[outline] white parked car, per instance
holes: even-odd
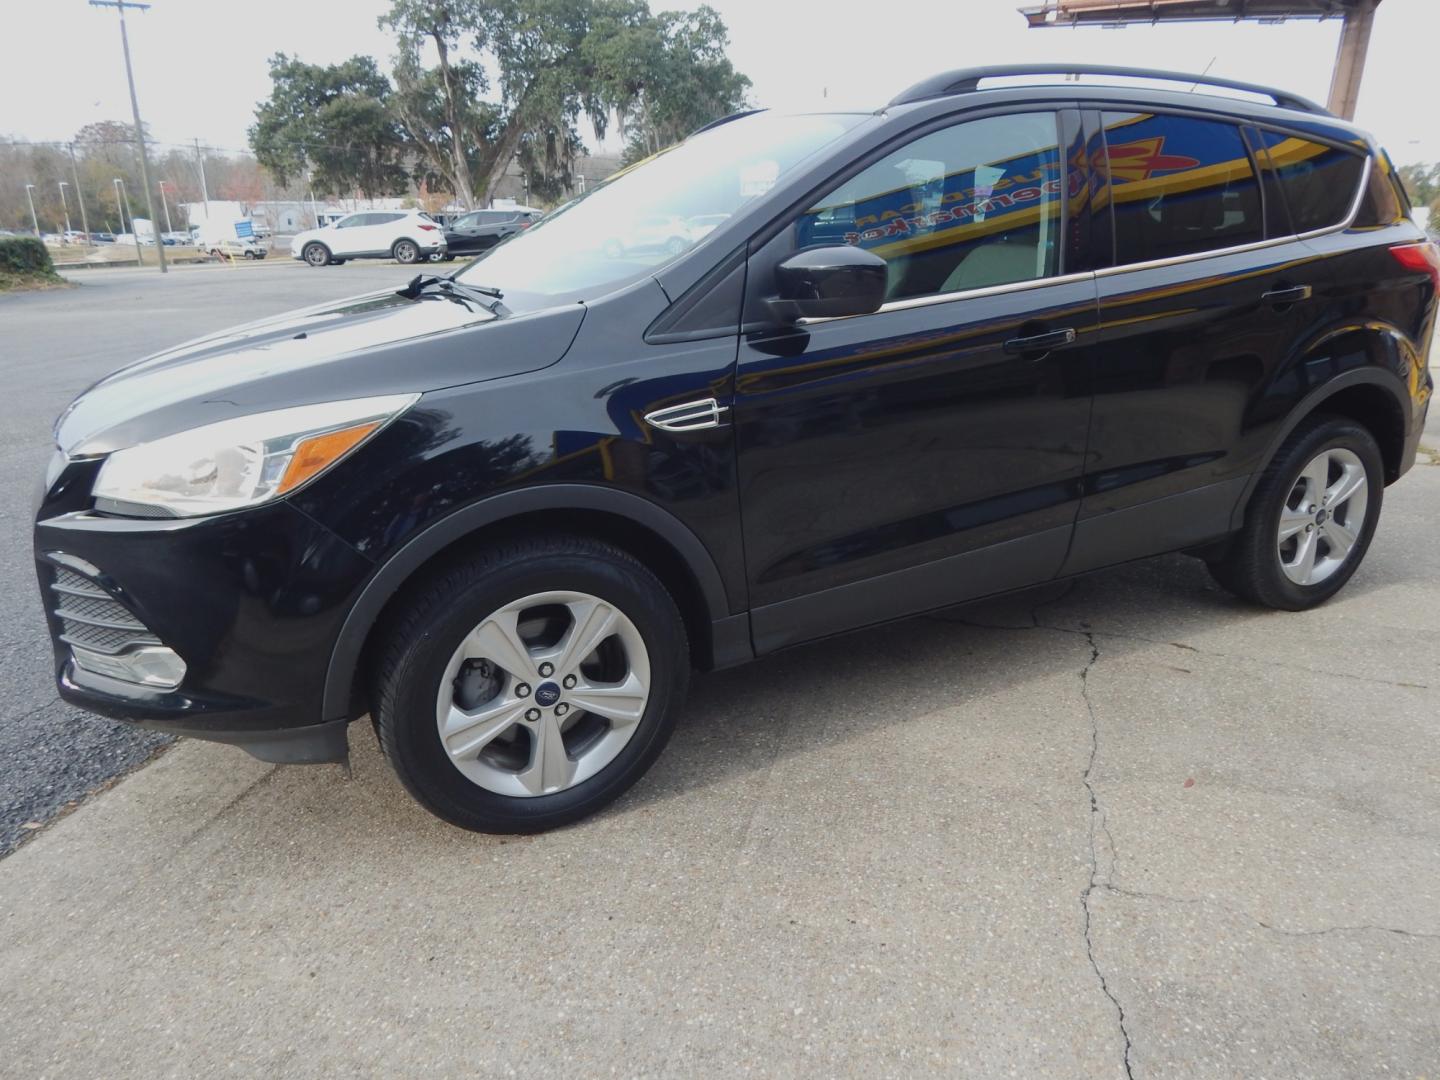
[[[350,258],[393,258],[399,262],[408,264],[444,254],[447,247],[443,228],[421,211],[365,211],[354,213],[328,226],[299,233],[291,240],[291,255],[314,266],[341,263]]]
[[[212,256],[228,259],[243,258],[250,260],[263,259],[267,256],[267,249],[252,237],[225,237],[208,241],[202,245],[202,249]]]

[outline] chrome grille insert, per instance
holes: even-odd
[[[113,655],[132,647],[161,645],[160,639],[123,604],[91,579],[64,567],[54,567],[54,579],[50,586],[54,594],[53,612],[61,622],[63,629],[59,639],[68,644],[101,653]]]

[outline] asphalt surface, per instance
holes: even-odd
[[[778,1076],[1331,1077],[1440,1075],[1440,593],[1434,539],[1440,512],[1440,455],[1385,492],[1384,520],[1363,568],[1331,604],[1300,614],[1254,610],[1216,588],[1197,561],[1172,556],[787,652],[741,669],[698,677],[673,743],[635,790],[596,818],[544,836],[509,840],[463,833],[430,817],[405,795],[362,724],[352,734],[354,769],[268,767],[231,748],[186,742],[37,834],[0,864],[0,1073],[19,1076]],[[6,441],[6,483],[43,462],[45,423],[72,391],[151,335],[154,310],[176,327],[194,304],[224,304],[215,325],[303,301],[298,289],[357,291],[395,268],[341,278],[273,269],[247,282],[243,312],[221,281],[98,285],[93,293],[0,300],[7,341],[20,313],[30,405],[5,400],[6,440],[28,425],[40,447]],[[67,713],[47,704],[46,662],[17,659],[17,696],[43,763],[62,750]],[[4,593],[18,610],[12,656],[42,646],[24,551],[6,554]],[[85,767],[101,778],[116,759],[88,754]]]
[[[167,741],[64,706],[53,692],[50,657],[30,552],[30,520],[36,494],[52,444],[49,425],[76,394],[109,371],[161,348],[244,321],[409,280],[416,270],[391,263],[357,263],[315,270],[291,260],[256,265],[184,267],[162,277],[156,270],[94,269],[67,272],[76,289],[0,295],[0,355],[6,390],[0,397],[0,503],[9,508],[0,525],[0,856],[25,837],[27,824],[47,821],[67,805],[145,760]]]

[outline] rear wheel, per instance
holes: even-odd
[[[418,246],[412,241],[403,239],[396,242],[392,249],[393,257],[402,264],[412,264],[418,261],[420,257]]]
[[[522,539],[459,564],[421,588],[392,625],[377,673],[374,716],[382,748],[408,790],[435,814],[461,827],[488,832],[533,832],[583,818],[618,797],[642,776],[667,741],[689,676],[684,624],[662,583],[628,554],[599,542],[559,536]]]
[[[324,266],[332,260],[329,250],[322,244],[317,242],[311,242],[303,247],[302,256],[309,265],[316,267]]]
[[[1285,443],[1257,486],[1243,529],[1222,558],[1210,562],[1211,571],[1216,580],[1241,597],[1275,609],[1300,610],[1320,604],[1338,592],[1360,566],[1374,533],[1383,501],[1384,476],[1382,455],[1370,431],[1353,421],[1338,417],[1318,417],[1302,425]]]

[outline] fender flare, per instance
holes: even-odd
[[[1406,391],[1399,377],[1392,372],[1377,366],[1367,366],[1343,373],[1312,390],[1293,406],[1265,451],[1262,466],[1251,474],[1232,512],[1231,529],[1237,530],[1243,527],[1246,512],[1251,498],[1263,475],[1285,441],[1301,422],[1320,409],[1326,400],[1345,390],[1362,385],[1378,386],[1390,394],[1403,421],[1408,416]]]
[[[324,685],[322,716],[328,721],[348,716],[354,675],[364,643],[384,607],[409,578],[443,549],[480,529],[526,513],[543,510],[594,510],[627,518],[649,529],[671,545],[684,561],[696,580],[712,623],[731,615],[723,578],[707,548],[689,527],[657,504],[626,491],[583,484],[550,484],[493,495],[462,508],[423,529],[377,568],[346,615],[331,654]]]

